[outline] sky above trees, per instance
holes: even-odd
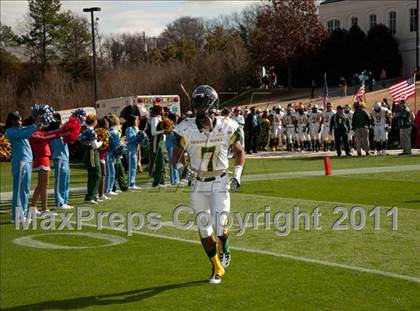
[[[258,1],[180,1],[131,1],[62,1],[62,10],[70,10],[76,14],[85,15],[81,10],[85,7],[90,7],[97,6],[102,8],[102,12],[98,12],[100,31],[104,33],[121,33],[145,31],[150,36],[156,36],[160,34],[167,24],[182,16],[187,16],[211,18],[221,15],[227,15],[241,10],[247,6]],[[15,32],[20,32],[24,23],[24,17],[28,9],[28,4],[26,0],[1,0],[1,22],[12,27]]]

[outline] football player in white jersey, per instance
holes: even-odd
[[[309,125],[309,129],[311,141],[311,150],[314,151],[318,152],[320,149],[320,136],[322,117],[322,112],[318,110],[318,104],[317,106],[316,104],[311,106],[311,110],[308,115]]]
[[[284,114],[280,105],[273,110],[271,117],[272,120],[271,125],[272,129],[271,131],[272,147],[272,151],[280,150],[282,146],[282,138],[283,134],[282,123],[282,119],[284,115]]]
[[[286,137],[287,151],[293,151],[294,146],[294,142],[296,134],[295,127],[295,113],[292,105],[290,103],[287,108],[287,113],[283,116],[282,121],[283,127],[285,130]]]
[[[381,102],[376,102],[373,107],[371,115],[372,115],[373,128],[374,134],[374,140],[376,147],[377,155],[386,155],[386,151],[388,136],[388,129],[390,128],[391,120],[390,121],[391,112],[386,108],[381,106]]]
[[[190,169],[196,174],[196,178],[192,181],[190,199],[191,207],[195,212],[202,245],[212,263],[212,275],[208,283],[218,284],[225,273],[225,269],[230,263],[231,255],[229,247],[228,233],[225,229],[228,214],[230,210],[230,198],[229,191],[236,191],[239,187],[245,159],[243,149],[240,143],[240,132],[238,123],[230,118],[216,117],[214,111],[219,99],[216,91],[208,85],[202,85],[195,89],[192,95],[192,107],[195,113],[195,117],[184,120],[174,128],[178,142],[173,154],[174,165],[180,170],[185,163],[184,155],[186,151],[190,159]],[[233,177],[230,179],[227,171],[229,166],[228,151],[231,145],[234,156],[235,165]],[[218,237],[219,245],[219,253],[218,255],[216,240],[214,235]]]
[[[321,139],[323,143],[324,147],[324,151],[328,151],[329,147],[331,144],[330,127],[330,123],[332,118],[335,114],[336,113],[333,109],[332,103],[328,102],[327,104],[326,111],[323,111],[322,116],[322,126]]]
[[[295,114],[296,124],[296,134],[298,146],[302,152],[306,147],[307,147],[305,143],[308,141],[307,134],[308,120],[308,116],[302,103],[299,103],[297,111]]]

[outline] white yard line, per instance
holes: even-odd
[[[378,173],[395,172],[418,171],[420,170],[420,165],[402,165],[400,166],[369,167],[360,168],[340,169],[332,170],[332,176],[354,175],[363,174]],[[295,172],[273,173],[260,174],[250,175],[244,175],[242,179],[244,182],[249,181],[273,180],[280,179],[286,179],[304,177],[316,177],[325,175],[325,170],[319,170],[317,171],[307,171]]]
[[[395,206],[390,206],[374,205],[361,203],[345,202],[326,201],[295,198],[289,197],[275,196],[255,194],[245,193],[238,193],[239,195],[244,196],[251,196],[263,198],[270,198],[274,199],[294,201],[314,204],[314,208],[317,207],[324,208],[319,203],[328,205],[343,206],[356,206],[361,207],[372,208],[378,206],[385,209],[390,209]],[[404,208],[396,206],[398,210],[402,210],[405,212],[411,212],[416,213],[420,212],[420,209]],[[266,206],[265,205],[260,207],[262,208]]]
[[[345,264],[342,264],[328,261],[286,254],[282,254],[269,251],[248,248],[238,247],[231,247],[232,251],[233,250],[249,253],[271,256],[293,260],[308,263],[339,268],[360,272],[384,276],[387,277],[404,280],[417,283],[420,283],[420,278],[412,276],[404,275],[380,270],[367,268]],[[193,244],[202,244],[197,240],[192,240],[176,237],[138,231],[133,230],[133,234],[141,235],[149,237],[157,238],[182,242]],[[103,226],[104,229],[112,230],[116,231],[125,232],[127,231],[123,229],[117,229],[106,226]],[[89,227],[96,227],[96,224],[83,224]],[[76,224],[75,221],[71,223]]]

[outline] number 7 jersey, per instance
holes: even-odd
[[[216,117],[214,127],[212,131],[204,130],[200,131],[196,123],[196,118],[190,118],[186,119],[176,126],[174,129],[179,147],[186,150],[190,158],[191,168],[195,171],[206,172],[227,170],[229,166],[228,156],[229,146],[236,142],[239,142],[240,136],[239,126],[237,122],[229,118],[221,117]]]

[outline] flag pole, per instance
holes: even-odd
[[[414,72],[414,77],[413,81],[414,85],[414,110],[415,116],[417,112],[416,99],[416,69]]]

